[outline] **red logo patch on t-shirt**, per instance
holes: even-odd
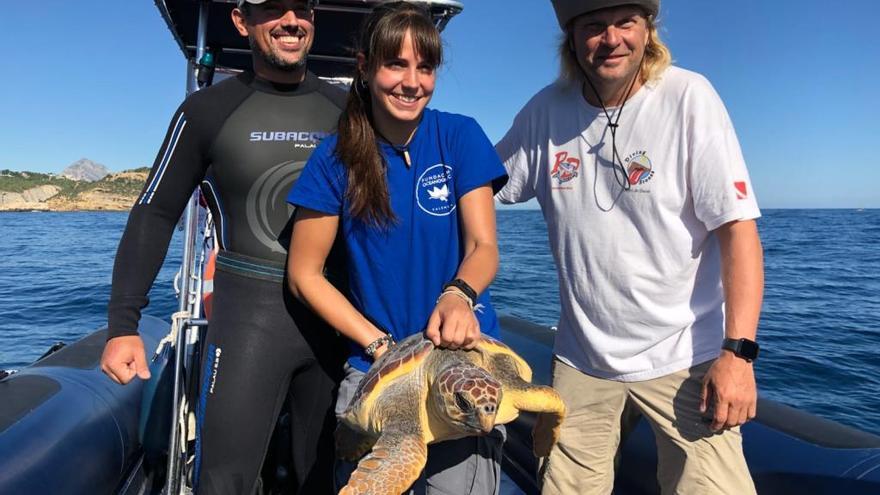
[[[560,185],[570,181],[578,176],[578,171],[580,167],[580,159],[573,157],[569,157],[568,152],[562,151],[555,154],[555,161],[550,173],[551,177],[556,179]]]
[[[737,191],[737,199],[743,200],[748,198],[746,182],[744,181],[734,181],[734,185]]]

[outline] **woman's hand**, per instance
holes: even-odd
[[[479,342],[480,336],[479,323],[464,294],[447,292],[441,295],[430,317],[424,335],[437,346],[452,349],[472,349]]]

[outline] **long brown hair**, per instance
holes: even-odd
[[[391,207],[385,171],[386,164],[376,141],[376,134],[372,122],[372,102],[365,76],[376,72],[384,61],[398,57],[405,37],[409,31],[416,52],[425,62],[435,68],[442,63],[442,44],[439,33],[426,9],[408,2],[395,2],[380,5],[364,20],[355,53],[364,56],[364,65],[356,70],[349,93],[345,110],[341,114],[338,125],[338,140],[335,153],[348,170],[348,184],[346,192],[351,215],[373,225],[389,226],[396,218]]]

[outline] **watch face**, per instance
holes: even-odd
[[[739,354],[747,359],[751,360],[755,360],[758,356],[759,350],[759,345],[756,343],[747,339],[740,339],[740,347]]]

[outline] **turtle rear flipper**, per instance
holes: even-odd
[[[420,475],[426,463],[427,457],[427,447],[421,435],[386,432],[382,434],[373,447],[372,451],[358,463],[357,469],[353,472],[346,486],[340,491],[338,495],[397,495],[406,491]]]
[[[373,446],[376,439],[353,428],[342,419],[338,424],[335,433],[336,454],[338,458],[350,462],[356,462],[366,454]]]

